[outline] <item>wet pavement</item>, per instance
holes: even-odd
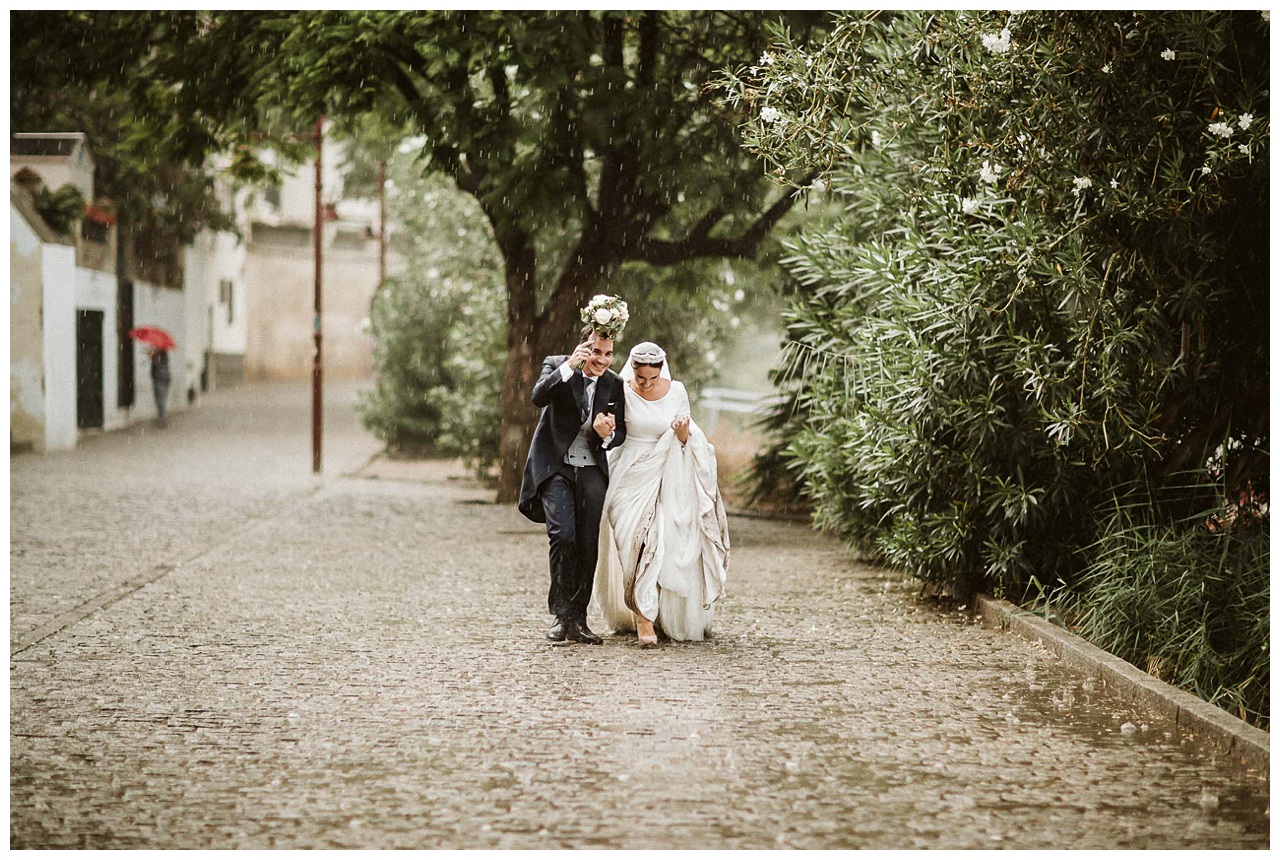
[[[354,385],[330,386],[324,477],[311,476],[306,385],[253,385],[213,395],[162,431],[144,427],[87,440],[76,452],[11,460],[10,819],[12,848],[1264,848],[1269,846],[1269,782],[1201,754],[1167,725],[1090,685],[1037,645],[974,623],[968,614],[921,604],[903,576],[853,562],[837,543],[796,524],[733,516],[730,580],[711,641],[641,650],[630,637],[611,637],[600,647],[545,645],[546,534],[446,464],[369,463],[378,448],[351,413]]]

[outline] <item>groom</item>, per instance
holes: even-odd
[[[603,641],[589,630],[586,619],[598,553],[598,538],[608,478],[607,451],[622,445],[625,437],[625,405],[621,378],[609,369],[613,354],[613,340],[599,335],[588,326],[579,334],[582,339],[571,355],[547,356],[532,394],[532,402],[543,409],[530,447],[517,508],[531,521],[545,522],[550,546],[549,611],[557,619],[547,633],[548,640],[599,644]]]

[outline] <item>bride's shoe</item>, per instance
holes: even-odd
[[[651,622],[638,615],[636,617],[636,625],[639,644],[643,647],[655,647],[658,643],[658,638]]]

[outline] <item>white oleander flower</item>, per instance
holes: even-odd
[[[762,66],[768,66],[773,64],[775,58],[767,51],[762,53],[758,63]]]
[[[1219,136],[1223,138],[1228,138],[1234,134],[1234,129],[1226,122],[1211,123],[1208,127],[1208,132]]]
[[[1201,167],[1201,174],[1206,176],[1211,175],[1212,169],[1207,165]]]
[[[1084,191],[1092,187],[1092,180],[1087,177],[1075,177],[1073,180],[1073,192],[1077,197]]]
[[[994,184],[998,182],[1001,173],[1003,169],[999,164],[992,164],[988,161],[984,160],[980,173],[980,181],[990,184]]]
[[[1005,54],[1011,49],[1011,35],[1008,28],[1004,28],[999,35],[992,35],[990,34],[982,36],[982,43],[984,47],[993,53],[998,54]]]
[[[1113,68],[1112,63],[1108,62],[1101,67],[1101,72],[1108,75],[1113,73]]]
[[[881,145],[882,139],[879,131],[873,130],[871,134],[871,142],[873,147],[878,149]]]
[[[1253,122],[1254,118],[1252,114],[1248,113],[1242,113],[1238,119],[1237,124],[1241,130],[1247,130]]]
[[[1160,56],[1167,61],[1171,61],[1176,59],[1176,53],[1172,48],[1167,48],[1162,51]]]
[[[781,119],[782,115],[780,111],[772,107],[766,107],[761,110],[761,120],[766,123],[773,123]]]
[[[1119,188],[1119,184],[1117,179],[1113,178],[1110,182],[1110,187],[1114,190]]]
[[[973,214],[979,208],[980,200],[975,198],[962,198],[961,204],[964,214]]]
[[[1245,144],[1241,144],[1237,147],[1240,153],[1247,156],[1249,153],[1249,147]]]

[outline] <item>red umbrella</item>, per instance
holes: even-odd
[[[171,335],[163,328],[152,326],[141,326],[133,329],[128,332],[129,337],[162,350],[169,350],[174,348],[176,343]]]

